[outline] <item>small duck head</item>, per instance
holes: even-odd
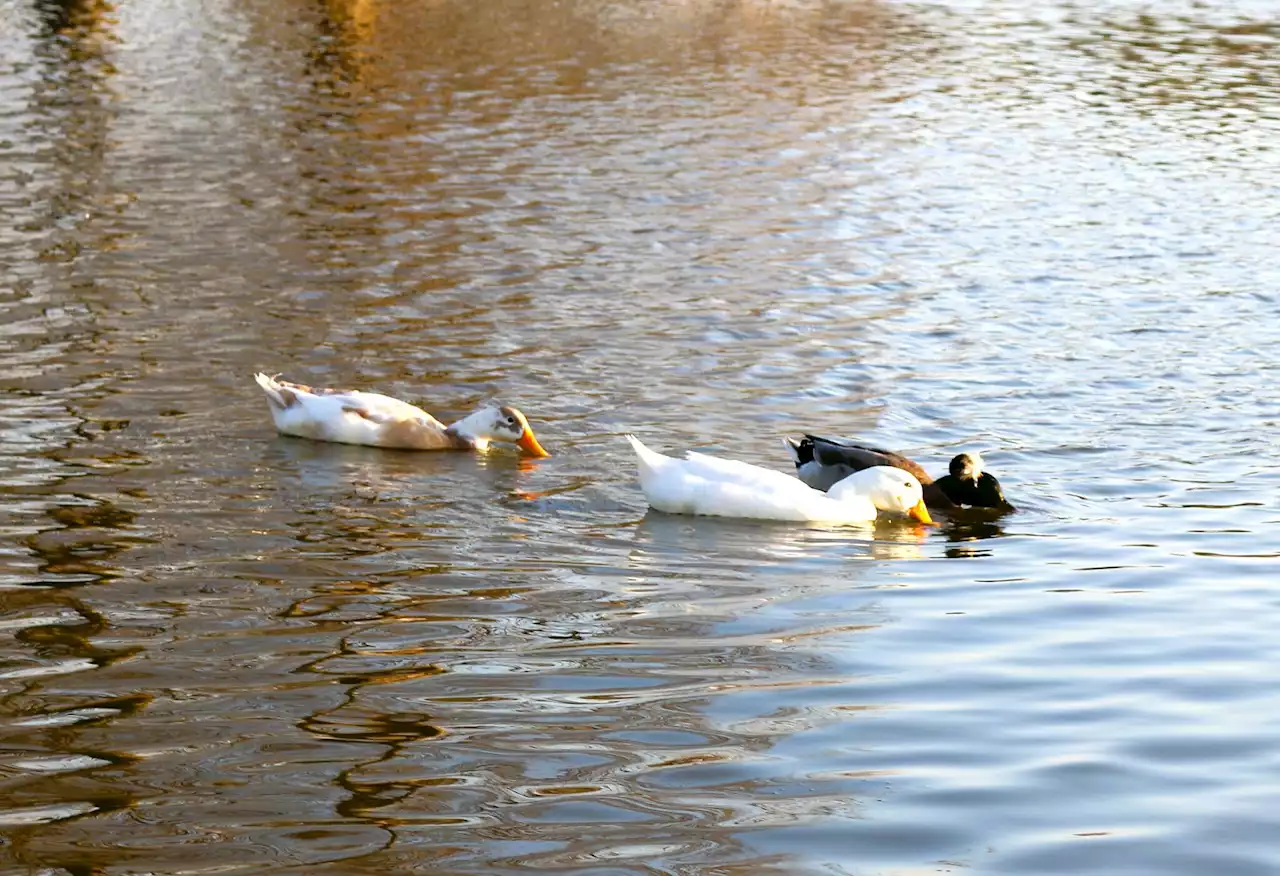
[[[975,451],[958,454],[950,461],[949,471],[952,476],[964,481],[976,481],[982,476],[984,464],[981,454]]]

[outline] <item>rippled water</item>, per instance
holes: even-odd
[[[1272,4],[951,2],[497,2],[0,0],[0,870],[7,874],[276,873],[922,874],[1274,874],[1280,701],[1275,694],[1279,332],[1276,315],[1280,27]],[[861,436],[909,451],[935,471],[959,448],[982,448],[1020,511],[998,520],[958,520],[922,535],[892,523],[866,532],[646,514],[622,431],[669,451],[697,446],[785,469],[779,435],[804,429]],[[554,454],[549,460],[385,452],[276,438],[251,372],[391,390],[447,417],[494,396],[523,407]]]

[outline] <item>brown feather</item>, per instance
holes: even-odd
[[[384,426],[380,439],[381,446],[392,448],[423,450],[470,450],[475,448],[471,441],[449,431],[418,420],[405,419],[391,422]]]

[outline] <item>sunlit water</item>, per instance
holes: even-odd
[[[1280,732],[1276,426],[1279,418],[1277,21],[1272,3],[805,2],[524,3],[232,0],[121,4],[0,0],[0,870],[44,874],[226,873],[989,874],[1275,874]],[[1004,518],[862,531],[646,515],[623,431],[668,451],[697,446],[785,469],[779,435],[804,430],[875,438],[939,470],[958,448],[982,448],[1020,511]],[[497,397],[528,412],[551,459],[384,452],[277,438],[250,374],[260,368],[312,383],[379,387],[450,416]]]

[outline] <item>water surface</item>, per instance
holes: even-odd
[[[964,2],[439,2],[180,0],[159,4],[0,0],[0,869],[15,873],[1019,874],[1270,874],[1277,871],[1276,560],[1278,327],[1276,21],[1269,4]],[[697,447],[784,469],[784,432],[860,435],[908,452],[935,471],[959,448],[982,448],[1019,512],[918,531],[886,523],[873,532],[646,515],[623,431],[668,451]],[[260,368],[310,383],[378,387],[451,417],[493,397],[524,408],[552,458],[393,453],[276,438],[251,375]]]

